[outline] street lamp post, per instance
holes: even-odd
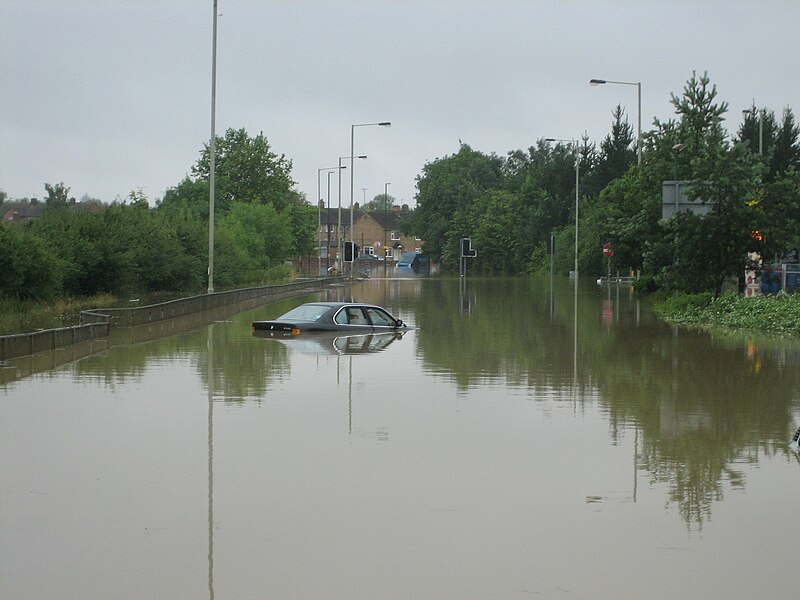
[[[576,286],[577,286],[578,276],[578,251],[579,229],[579,147],[577,139],[566,139],[546,138],[546,142],[561,142],[573,144],[575,153],[575,175],[576,179],[575,186],[575,249],[574,270]]]
[[[351,148],[350,157],[351,161],[350,182],[350,221],[351,231],[352,233],[353,219],[354,187],[354,133],[356,127],[376,126],[385,127],[390,127],[392,122],[385,121],[381,122],[373,123],[351,124]]]
[[[392,184],[388,182],[384,184],[384,242],[383,246],[384,256],[384,277],[388,276],[387,275],[387,264],[388,260],[387,253],[387,235],[388,213],[388,186]]]
[[[763,132],[764,110],[762,109],[758,111],[759,127],[759,155],[763,157]],[[746,109],[741,112],[745,115],[750,116],[754,116],[755,110],[753,109]]]
[[[212,61],[211,94],[211,132],[209,148],[209,241],[208,282],[207,293],[214,293],[213,279],[214,275],[214,239],[215,217],[215,128],[216,68],[217,40],[218,0],[213,0]]]
[[[637,89],[638,110],[637,111],[637,126],[638,130],[637,137],[637,163],[640,167],[642,156],[642,138],[641,115],[641,82],[632,82],[614,81],[598,79],[591,79],[589,83],[594,86],[608,84],[631,85],[635,85]]]
[[[337,259],[340,263],[340,267],[343,269],[343,265],[340,261],[340,257],[343,253],[343,247],[342,224],[341,201],[341,172],[340,170],[338,180],[338,207],[337,211],[338,215],[337,234]],[[367,155],[360,155],[355,157],[341,156],[339,158],[339,169],[347,168],[341,165],[342,160],[351,159],[351,173],[353,169],[353,158],[366,159]],[[351,231],[352,229],[352,221],[351,223]]]
[[[336,172],[336,170],[346,168],[340,165],[339,167],[329,167],[318,169],[318,195],[317,193],[318,201],[318,271],[317,275],[319,276],[321,269],[321,248],[322,244],[321,235],[321,205],[322,201],[321,192],[321,185],[320,180],[321,172],[326,171],[330,173]],[[329,219],[326,218],[326,228],[329,233]],[[329,203],[326,206],[326,217],[328,216]],[[328,187],[328,200],[329,202],[330,191]]]
[[[327,233],[327,241],[326,264],[326,268],[329,275],[330,263],[330,220],[328,217],[326,229]],[[336,171],[331,170],[327,172],[327,191],[328,207],[330,203],[330,175]],[[331,214],[328,211],[327,215]],[[341,170],[338,171],[341,173]],[[337,258],[338,261],[338,254]]]

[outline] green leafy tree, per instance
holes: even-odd
[[[47,299],[57,295],[61,288],[61,260],[44,241],[31,232],[29,228],[12,225],[0,224],[0,287],[0,297],[24,300],[31,299]]]
[[[488,155],[472,150],[467,144],[462,144],[458,153],[426,164],[421,175],[417,179],[417,208],[410,216],[409,226],[424,240],[424,252],[436,261],[447,254],[450,259],[447,264],[459,264],[451,261],[456,257],[458,238],[469,232],[458,230],[454,223],[464,222],[466,213],[471,203],[485,191],[501,188],[503,160],[495,155]]]
[[[753,249],[754,212],[748,202],[757,195],[759,167],[745,144],[730,144],[722,125],[728,104],[716,102],[716,89],[705,74],[699,78],[694,75],[687,83],[682,97],[671,96],[679,118],[678,122],[656,123],[658,129],[654,141],[655,151],[652,158],[658,160],[658,164],[650,163],[651,177],[653,172],[666,176],[670,159],[672,163],[672,177],[678,176],[687,182],[691,200],[712,205],[708,215],[680,214],[659,225],[661,232],[646,241],[643,262],[667,288],[683,291],[710,291],[720,294],[726,281],[741,276],[745,270],[747,251]]]
[[[303,195],[296,193],[296,199],[288,204],[282,213],[288,222],[292,240],[290,254],[294,256],[308,256],[315,252],[316,245],[317,223],[318,216],[316,208],[306,202]]]
[[[64,182],[53,185],[45,182],[44,186],[47,193],[46,206],[50,209],[60,209],[66,207],[70,201],[69,194],[70,188],[65,187]]]
[[[530,235],[524,230],[527,221],[520,197],[508,191],[502,190],[491,190],[485,192],[471,204],[467,213],[468,226],[471,233],[472,246],[479,251],[474,263],[479,272],[497,275],[510,275],[524,272],[532,251]]]
[[[221,218],[217,231],[215,270],[218,282],[222,286],[244,283],[248,284],[265,281],[267,270],[271,267],[282,264],[291,254],[294,248],[289,219],[286,212],[280,213],[272,205],[262,205],[240,202],[234,202],[230,207],[228,213]]]
[[[392,210],[396,203],[396,198],[390,194],[378,194],[370,201],[364,205],[363,209],[368,211],[381,210]]]
[[[260,204],[271,204],[280,212],[292,201],[292,188],[295,184],[291,177],[292,162],[283,155],[276,155],[262,132],[252,139],[244,128],[236,130],[228,129],[223,137],[217,137],[215,143],[215,206],[223,213],[232,202],[242,202]],[[207,182],[210,174],[210,149],[206,144],[197,163],[192,169],[192,175]]]
[[[585,192],[595,196],[610,183],[616,179],[623,176],[636,162],[636,152],[634,144],[635,140],[632,127],[624,116],[623,108],[619,104],[612,113],[613,117],[611,132],[603,140],[600,145],[600,152],[596,163],[586,178]]]

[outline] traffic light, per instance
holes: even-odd
[[[344,241],[344,256],[343,260],[350,263],[354,262],[355,246],[354,242],[350,241]]]

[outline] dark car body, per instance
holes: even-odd
[[[289,336],[305,333],[331,331],[354,332],[381,332],[396,331],[405,327],[404,323],[381,307],[369,304],[338,302],[314,302],[301,305],[272,321],[253,321],[252,326],[253,334],[270,332],[274,336]]]

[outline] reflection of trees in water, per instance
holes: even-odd
[[[760,454],[773,455],[777,450],[763,440],[783,440],[791,419],[791,400],[800,386],[797,369],[783,369],[773,352],[754,350],[746,344],[721,344],[706,333],[678,330],[673,335],[627,336],[626,343],[616,346],[613,368],[596,370],[595,382],[608,406],[613,428],[617,422],[633,422],[641,429],[643,442],[638,452],[637,465],[651,474],[652,480],[669,485],[671,500],[676,503],[686,523],[702,524],[709,516],[712,502],[722,499],[725,488],[744,488],[744,474],[734,466],[738,463],[757,463]]]
[[[90,357],[75,364],[77,375],[103,380],[111,389],[120,383],[141,378],[148,369],[170,369],[169,362],[188,360],[199,375],[204,387],[212,383],[215,397],[219,397],[228,402],[242,402],[248,400],[261,400],[270,382],[288,373],[289,363],[286,349],[277,344],[266,344],[261,340],[253,339],[250,333],[251,313],[242,313],[227,321],[195,329],[188,332],[141,343],[111,347],[107,352]],[[207,358],[209,330],[212,336],[211,343],[215,355],[213,379],[210,383]],[[277,310],[284,312],[285,303],[279,303]]]
[[[534,387],[558,387],[564,380],[572,378],[572,303],[557,305],[558,318],[549,321],[548,296],[541,293],[538,283],[528,277],[503,280],[470,280],[463,295],[456,280],[423,287],[416,311],[416,324],[421,328],[417,337],[420,351],[425,355],[425,363],[429,368],[450,373],[459,387],[465,389],[487,378],[504,377],[509,383]]]
[[[596,390],[600,404],[606,407],[613,439],[632,425],[640,430],[636,467],[648,471],[653,482],[667,484],[670,496],[686,523],[701,525],[710,515],[712,503],[723,498],[724,490],[744,488],[744,475],[735,465],[757,462],[760,455],[781,452],[763,440],[784,440],[791,427],[791,403],[800,388],[800,354],[786,349],[789,343],[772,340],[748,341],[741,337],[726,337],[688,330],[673,330],[643,310],[635,320],[635,300],[614,298],[614,328],[604,324],[603,297],[582,289],[578,305],[577,396],[583,398],[587,390]],[[573,384],[573,295],[567,286],[558,290],[551,308],[545,282],[529,279],[504,280],[469,280],[466,300],[459,296],[458,283],[425,286],[417,311],[418,342],[427,366],[450,374],[462,389],[489,378],[504,378],[509,384],[567,392]]]

